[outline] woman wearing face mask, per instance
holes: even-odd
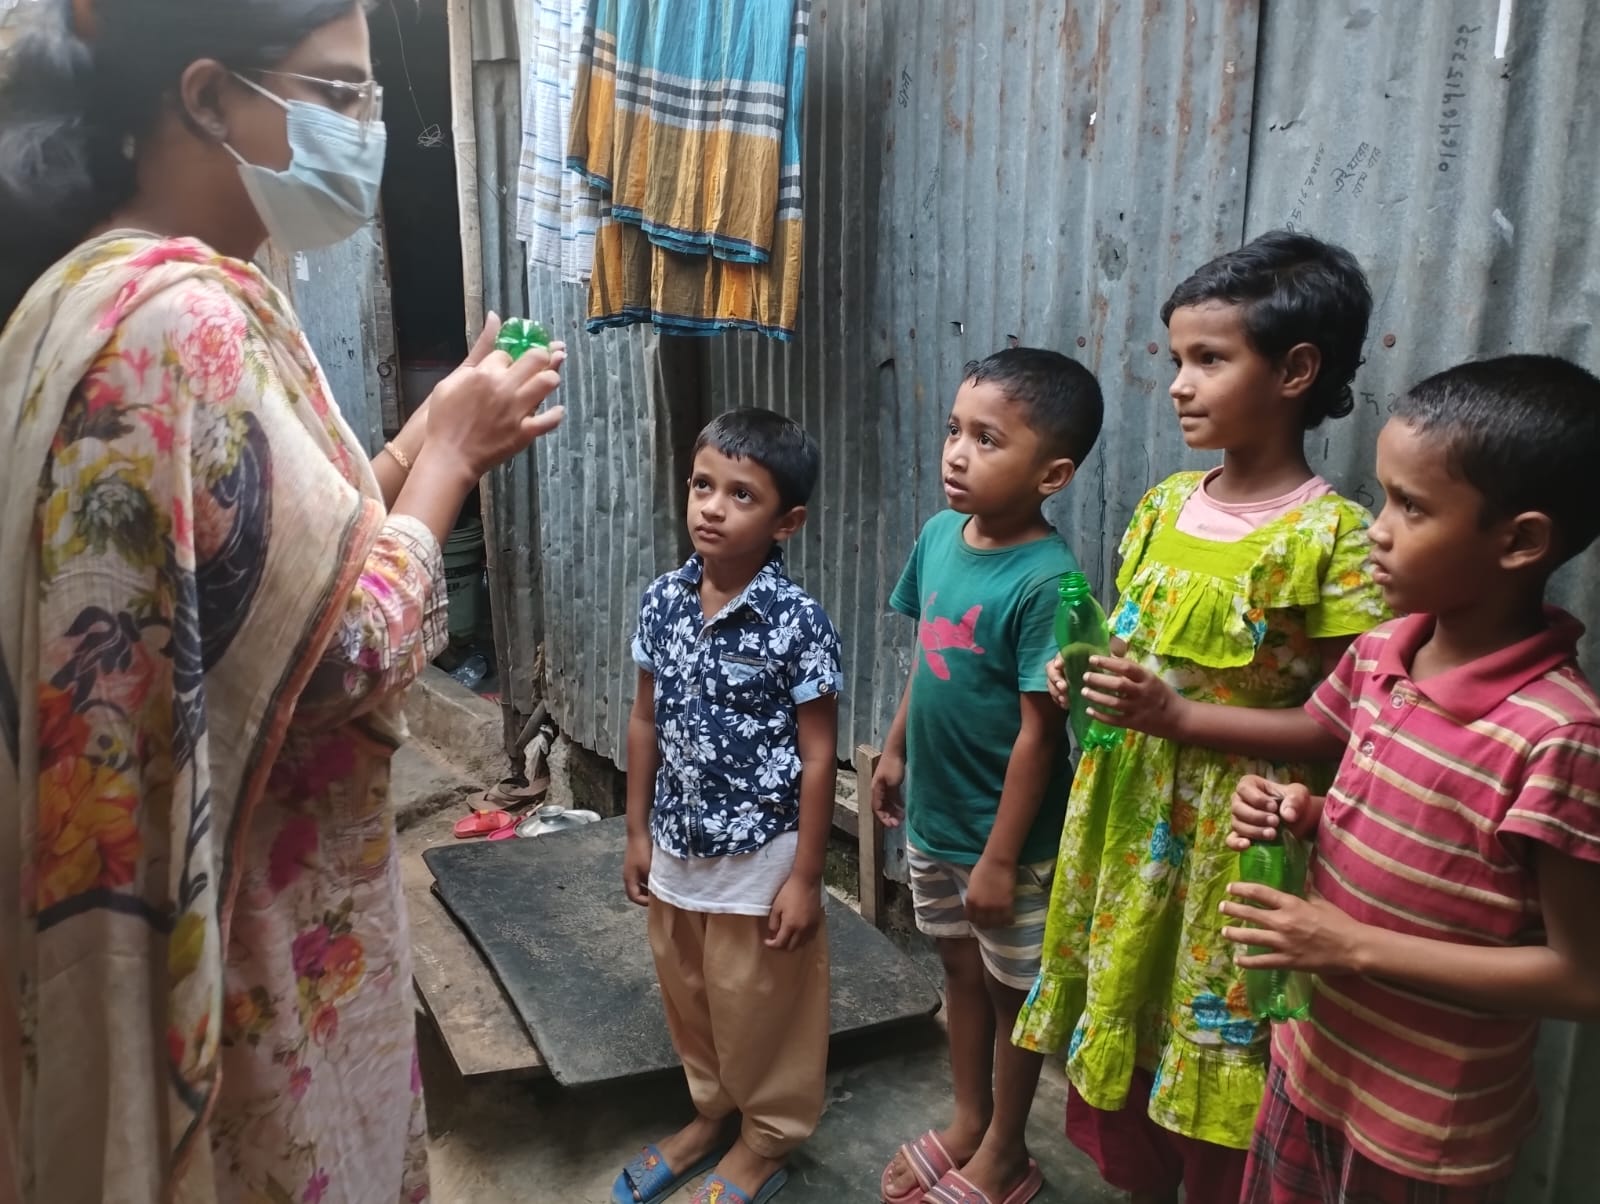
[[[560,422],[541,402],[558,386],[561,348],[511,361],[490,349],[498,322],[376,464],[369,463],[337,411],[287,302],[248,263],[268,237],[292,252],[355,235],[375,210],[384,139],[362,8],[345,0],[43,0],[51,28],[17,44],[0,63],[0,769],[0,1197],[50,1204],[90,1201],[418,1201],[428,1194],[407,937],[386,787],[403,689],[443,644],[445,593],[439,545],[479,476]]]

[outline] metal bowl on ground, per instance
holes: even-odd
[[[551,804],[543,807],[517,824],[516,832],[518,837],[533,837],[571,829],[600,821],[602,817],[592,810],[568,809],[559,805]]]

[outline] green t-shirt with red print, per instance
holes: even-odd
[[[958,865],[974,865],[983,853],[996,817],[1008,763],[1021,726],[1021,694],[1047,692],[1046,668],[1054,653],[1054,621],[1061,575],[1079,569],[1075,556],[1058,533],[995,551],[971,547],[964,536],[969,516],[945,510],[926,523],[890,600],[891,608],[919,622],[906,735],[907,778],[905,791],[908,841],[932,857]],[[1056,855],[1071,782],[1070,739],[1063,733],[1034,823],[1018,859],[1025,864],[1047,861]]]

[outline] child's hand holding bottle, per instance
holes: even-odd
[[[1068,674],[1065,658],[1059,651],[1048,663],[1046,673],[1049,692],[1053,702],[1063,710],[1070,710],[1072,703],[1072,686]],[[1113,637],[1110,642],[1110,652],[1112,657],[1121,658],[1126,650],[1126,642],[1120,637]]]
[[[1048,663],[1046,673],[1049,691],[1052,701],[1063,710],[1070,710],[1072,699],[1071,684],[1067,677],[1065,658],[1058,652]]]
[[[1297,783],[1279,784],[1256,775],[1247,775],[1239,784],[1232,803],[1233,823],[1226,843],[1238,852],[1241,881],[1298,899],[1304,897],[1308,863],[1308,846],[1301,838],[1314,828],[1321,800],[1314,800],[1306,786]],[[1286,969],[1245,966],[1245,992],[1251,1012],[1257,1019],[1279,1021],[1303,1018],[1309,1011],[1310,990],[1305,978]],[[1263,945],[1251,944],[1245,949],[1248,957],[1261,957],[1274,951]],[[1237,914],[1225,903],[1224,914]]]
[[[1088,716],[1113,727],[1126,728],[1161,738],[1182,741],[1182,716],[1185,700],[1165,682],[1142,666],[1124,657],[1125,643],[1119,639],[1113,642],[1110,657],[1090,657],[1089,666],[1093,671],[1085,674],[1085,698],[1089,704]],[[1064,710],[1071,710],[1072,690],[1064,658],[1058,654],[1047,666],[1047,681],[1052,700]]]
[[[1233,797],[1231,830],[1227,838],[1228,847],[1241,853],[1257,842],[1268,843],[1276,840],[1280,826],[1302,839],[1308,839],[1315,833],[1324,800],[1314,795],[1301,783],[1280,784],[1257,775],[1246,775],[1240,781]]]
[[[1084,695],[1090,705],[1090,714],[1104,723],[1137,731],[1160,738],[1182,742],[1181,715],[1184,699],[1159,677],[1137,663],[1118,655],[1091,658],[1090,666],[1093,671],[1086,674]]]

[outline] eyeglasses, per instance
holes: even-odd
[[[291,72],[257,69],[259,75],[293,80],[307,84],[322,92],[327,99],[328,107],[351,117],[360,123],[364,134],[373,123],[381,121],[384,93],[382,85],[372,79],[358,83],[326,79]]]

